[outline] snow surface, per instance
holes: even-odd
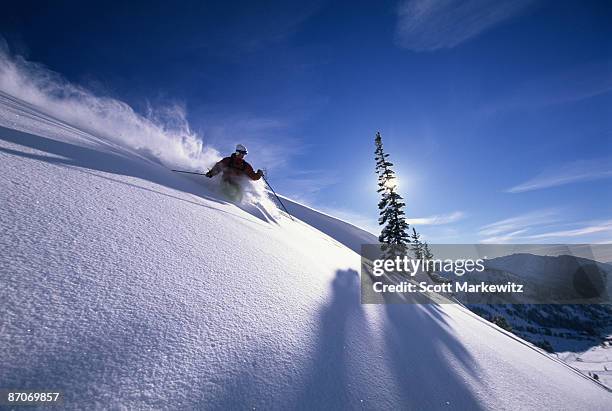
[[[235,206],[217,193],[213,183],[173,173],[130,146],[68,124],[45,111],[3,94],[0,99],[0,232],[0,387],[65,390],[67,409],[219,409],[244,408],[287,409],[568,409],[611,410],[611,392],[568,366],[457,305],[359,304],[359,256],[353,251],[368,235],[351,225],[292,202],[288,206],[302,221],[292,221],[284,214],[260,205]]]
[[[371,233],[342,220],[328,215],[296,202],[283,196],[280,196],[281,200],[287,209],[287,211],[293,215],[299,216],[300,220],[328,235],[355,252],[360,253],[362,244],[374,244],[378,243],[378,237]]]
[[[600,381],[608,387],[612,389],[612,335],[610,335],[605,342],[590,348],[582,353],[568,352],[558,353],[559,358],[576,368],[581,370],[584,374],[597,375]]]

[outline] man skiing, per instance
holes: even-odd
[[[239,143],[236,147],[236,151],[230,157],[226,157],[216,163],[212,169],[204,175],[211,178],[223,171],[222,179],[226,182],[237,184],[239,179],[243,174],[254,180],[259,180],[264,174],[262,170],[258,170],[255,174],[251,165],[243,159],[248,153],[246,147]]]
[[[224,190],[228,196],[235,200],[240,200],[242,196],[242,191],[240,188],[239,180],[245,175],[252,180],[259,180],[264,174],[262,170],[258,170],[254,173],[252,166],[247,162],[244,159],[248,152],[245,146],[238,144],[235,152],[228,157],[224,158],[215,164],[213,168],[204,175],[210,178],[222,172],[222,180],[224,184]]]

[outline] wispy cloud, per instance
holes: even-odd
[[[558,222],[560,218],[557,210],[539,210],[500,220],[483,226],[479,229],[479,235],[484,237],[481,241],[487,243],[503,243],[512,241],[517,239],[528,231]]]
[[[516,241],[522,238],[520,235],[528,231],[525,228],[520,230],[512,231],[513,232],[502,233],[502,234],[489,237],[483,239],[480,241],[484,243],[497,244],[501,244]]]
[[[514,88],[510,94],[500,96],[497,101],[488,101],[482,109],[482,113],[493,114],[508,110],[526,109],[530,110],[553,105],[579,101],[607,93],[612,92],[612,73],[608,60],[581,64],[558,72],[545,73],[546,75],[531,79],[524,83]]]
[[[546,170],[531,179],[517,185],[506,190],[506,192],[512,193],[516,193],[548,188],[573,183],[612,177],[612,159],[608,158],[603,159],[585,160],[580,160],[565,164],[559,167]]]
[[[479,234],[483,237],[480,242],[487,243],[500,243],[521,242],[528,243],[542,241],[568,241],[577,239],[584,242],[600,242],[612,233],[612,219],[604,220],[569,222],[564,220],[558,210],[540,210],[501,220],[481,227]]]
[[[555,231],[532,235],[525,237],[528,239],[534,240],[545,239],[555,239],[581,237],[592,234],[601,233],[612,233],[612,220],[605,220],[603,221],[593,222],[579,228],[567,230]]]
[[[414,218],[405,220],[410,224],[415,225],[440,225],[449,224],[461,220],[465,216],[463,212],[460,211],[456,211],[451,213],[446,214],[434,215],[428,217]]]
[[[446,48],[452,48],[513,17],[525,11],[535,0],[501,0],[497,1],[481,0],[409,0],[401,3],[398,10],[398,22],[396,30],[396,41],[402,47],[415,51],[429,51]]]

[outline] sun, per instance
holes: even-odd
[[[387,180],[384,184],[385,187],[392,190],[396,189],[399,185],[399,182],[397,178],[395,176],[394,178]]]

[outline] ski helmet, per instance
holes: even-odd
[[[244,145],[240,144],[237,144],[236,148],[236,152],[240,152],[246,154],[244,155],[248,154],[248,150],[247,149]]]

